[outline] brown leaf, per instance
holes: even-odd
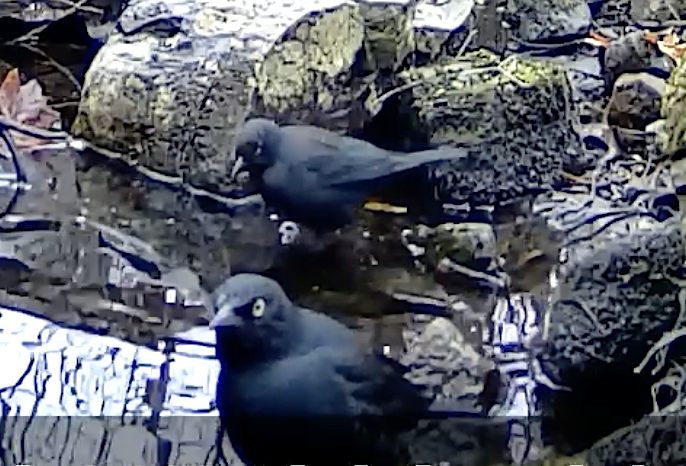
[[[666,55],[670,56],[673,60],[677,60],[684,55],[684,53],[686,50],[686,43],[680,43],[678,36],[674,32],[670,32],[661,39],[657,41],[657,45],[659,50]]]
[[[607,38],[599,33],[591,31],[588,38],[583,39],[583,42],[597,47],[601,47],[605,48],[609,45],[611,41]]]
[[[659,40],[659,39],[657,34],[652,32],[644,32],[644,39],[648,42],[652,44],[657,44]]]
[[[44,129],[54,128],[60,122],[60,114],[49,106],[46,98],[43,94],[40,84],[34,79],[23,85],[21,83],[18,69],[14,68],[8,73],[0,86],[0,112],[4,117],[17,123]],[[26,148],[45,143],[43,140],[24,135],[14,131],[10,132],[18,148]]]

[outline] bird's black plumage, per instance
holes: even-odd
[[[238,133],[235,143],[237,157],[242,160],[243,168],[249,172],[266,203],[295,221],[319,231],[335,230],[351,222],[355,211],[371,196],[375,196],[399,174],[431,164],[464,157],[467,151],[454,148],[445,148],[405,154],[384,150],[367,142],[350,137],[341,136],[326,130],[312,126],[279,126],[271,120],[256,118],[247,121]]]
[[[215,291],[214,298],[217,313],[211,325],[215,328],[217,354],[221,367],[216,396],[222,424],[236,452],[248,466],[259,466],[305,464],[310,466],[363,464],[396,466],[406,458],[397,438],[400,431],[411,428],[427,410],[429,401],[390,364],[381,357],[359,347],[352,331],[329,317],[293,305],[277,282],[259,275],[241,274],[230,278]]]

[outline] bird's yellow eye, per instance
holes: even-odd
[[[265,310],[266,304],[264,300],[260,298],[259,298],[255,300],[255,301],[252,308],[252,313],[253,317],[258,318],[259,318],[263,315]]]

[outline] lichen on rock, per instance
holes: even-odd
[[[353,76],[353,66],[365,45],[365,21],[358,5],[344,4],[338,7],[306,16],[290,27],[265,55],[263,60],[257,64],[255,75],[255,91],[251,104],[250,114],[273,117],[282,123],[308,123],[340,131],[362,124],[369,118],[356,103],[368,84],[361,76]]]
[[[661,113],[666,122],[663,128],[664,134],[663,143],[663,149],[666,153],[671,154],[683,148],[686,143],[686,67],[682,61],[672,71],[663,91],[662,96]]]
[[[434,145],[447,144],[476,143],[503,133],[520,129],[526,130],[565,118],[567,103],[564,98],[567,87],[566,76],[561,68],[546,62],[524,60],[514,57],[501,61],[493,54],[485,50],[480,50],[444,62],[411,69],[400,74],[404,85],[413,96],[413,106]]]

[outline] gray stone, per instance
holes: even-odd
[[[586,0],[508,0],[508,10],[511,21],[514,25],[515,37],[521,41],[527,43],[543,42],[555,39],[567,39],[585,35],[592,25],[592,16]]]
[[[678,221],[640,229],[626,236],[592,244],[573,255],[560,267],[559,284],[552,297],[547,334],[550,346],[544,364],[563,385],[566,372],[582,370],[586,364],[607,364],[638,365],[652,344],[675,325],[680,311],[678,273],[684,259],[684,255]]]
[[[213,4],[172,0],[138,0],[127,6],[120,20],[122,31],[113,33],[95,58],[86,76],[75,132],[112,149],[119,149],[127,160],[166,174],[183,175],[192,183],[220,190],[226,182],[234,130],[248,116],[259,114],[277,115],[282,120],[316,124],[341,131],[359,128],[374,115],[361,102],[379,70],[395,70],[415,49],[413,18],[416,4],[409,2],[348,2],[344,0],[328,0],[312,3],[283,1],[277,2],[237,2],[228,0]],[[433,22],[437,31],[460,26],[471,3],[463,0],[456,7],[437,12],[431,5],[426,13],[418,6],[418,28],[424,30]]]
[[[631,17],[637,24],[648,26],[658,26],[668,21],[677,21],[683,18],[686,14],[686,3],[682,0],[631,0]]]
[[[571,93],[568,80],[562,68],[555,64],[511,57],[502,61],[485,49],[443,62],[410,69],[400,74],[401,82],[397,90],[369,100],[368,105],[375,106],[401,92],[411,95],[409,107],[400,114],[413,115],[422,135],[433,145],[466,145],[469,156],[443,165],[432,173],[437,182],[439,196],[447,202],[464,202],[468,200],[475,203],[497,204],[521,195],[532,189],[544,189],[552,185],[558,175],[564,157],[579,150],[579,142],[571,126],[573,112],[570,105]]]

